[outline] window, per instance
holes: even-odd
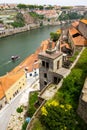
[[[59,69],[59,61],[57,61],[57,69]]]
[[[47,83],[48,82],[44,81],[44,85],[47,85]]]
[[[42,61],[42,66],[45,67],[45,61]]]
[[[54,77],[54,84],[57,84],[58,82],[57,77]]]
[[[5,101],[5,104],[7,104],[7,101]]]
[[[30,76],[32,76],[32,73],[30,73]]]
[[[1,110],[2,106],[0,103],[0,108]]]
[[[47,78],[47,73],[44,73],[44,78]]]
[[[46,68],[49,68],[49,64],[50,63],[46,62]]]

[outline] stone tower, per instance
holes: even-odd
[[[62,53],[56,50],[56,48],[52,48],[52,41],[49,41],[48,49],[44,52],[39,53],[40,66],[39,70],[40,82],[40,90],[42,90],[47,84],[51,82],[52,83],[58,84],[58,83],[61,79],[63,77],[56,72],[62,67]]]

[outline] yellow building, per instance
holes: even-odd
[[[7,74],[7,75],[4,76],[0,78],[0,106],[3,107],[5,103],[6,104],[8,101],[9,103],[11,99],[15,97],[18,93],[26,87],[26,78],[25,73],[22,69],[21,71],[19,71],[15,73],[12,72]],[[4,104],[2,103],[3,101],[4,98]]]

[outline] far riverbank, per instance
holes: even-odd
[[[3,30],[1,34],[0,33],[0,38],[1,38],[13,35],[19,33],[20,33],[31,30],[39,28],[46,26],[55,26],[59,25],[62,26],[62,24],[66,24],[67,23],[68,24],[72,21],[68,20],[67,21],[63,21],[59,22],[60,21],[54,22],[43,22],[43,24],[41,27],[40,24],[35,24],[35,23],[27,25],[26,25],[23,27],[14,28],[8,29]]]

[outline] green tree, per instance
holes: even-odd
[[[26,9],[27,7],[27,5],[23,4],[18,4],[17,7],[21,9]]]
[[[16,21],[15,19],[14,23],[12,23],[12,26],[15,27],[23,27],[25,24],[24,18],[22,13],[17,13],[16,17]]]
[[[60,34],[52,32],[50,34],[51,39],[55,42],[57,41],[60,36]]]
[[[74,111],[71,105],[67,104],[63,104],[65,105],[61,104],[55,105],[53,104],[49,105],[51,104],[47,104],[45,107],[45,108],[47,112],[47,114],[43,114],[43,113],[42,111],[41,117],[40,119],[42,124],[46,126],[46,129],[53,130],[74,130],[78,125],[76,115],[75,116]]]

